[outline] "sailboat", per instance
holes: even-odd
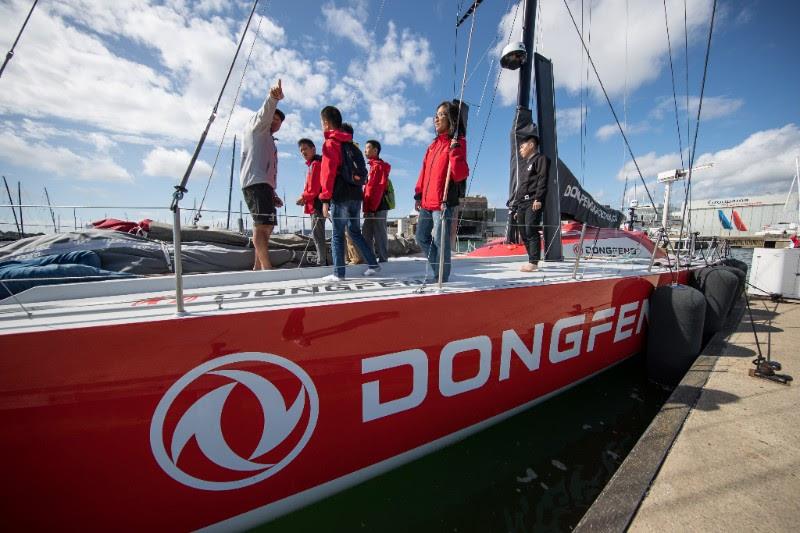
[[[321,281],[328,270],[318,268],[181,276],[108,281],[36,287],[0,301],[0,423],[5,430],[0,449],[4,458],[3,522],[11,529],[55,529],[70,527],[184,530],[206,528],[240,530],[265,522],[432,452],[555,396],[641,351],[649,315],[648,298],[656,286],[687,281],[687,270],[673,271],[648,261],[621,261],[584,257],[580,243],[575,260],[563,260],[558,232],[549,236],[545,267],[534,275],[519,272],[520,257],[460,258],[453,267],[451,282],[439,290],[424,284],[425,259],[389,262],[378,278],[329,283]],[[529,54],[520,67],[520,105],[513,129],[516,135],[534,128],[527,102],[532,70],[536,63],[538,130],[546,155],[557,162],[551,62],[542,56]],[[532,51],[536,1],[525,2],[523,49]],[[559,221],[559,172],[551,165],[552,217]]]
[[[774,236],[785,237],[793,235],[797,235],[800,230],[800,156],[796,156],[795,163],[795,173],[791,182],[784,205],[784,221],[777,222],[764,226],[762,230],[755,232],[755,235],[762,236]],[[790,202],[796,189],[796,209],[794,205],[790,206]]]

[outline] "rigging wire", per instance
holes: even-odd
[[[486,134],[493,110],[498,90],[502,72],[502,68],[497,64],[497,70],[498,70],[490,103],[488,113],[484,122],[484,125],[473,165],[471,174],[468,179],[467,188],[465,195],[468,196],[472,185],[475,179],[477,167],[484,142]],[[515,9],[513,18],[509,29],[509,33],[506,42],[506,46],[510,43],[520,7],[523,2],[519,1]],[[457,226],[456,235],[464,219],[462,212],[459,212],[459,217]],[[541,2],[537,5],[541,7]]]
[[[587,56],[603,92],[605,98],[611,110],[617,125],[624,140],[641,181],[657,215],[657,210],[653,199],[637,161],[636,160],[626,134],[620,122],[617,114],[610,99],[597,69],[577,25],[571,9],[566,0],[564,0],[564,4],[569,14],[574,27],[587,54]]]
[[[629,43],[628,39],[629,35],[629,1],[626,0],[625,50],[625,74],[623,98],[623,122],[627,130],[627,114],[628,108],[627,104],[628,96],[628,75]],[[625,174],[625,184],[623,193],[621,209],[624,211],[625,205],[625,198],[627,191],[629,178],[625,166],[627,162],[627,153],[623,142],[621,146],[623,155],[622,164],[622,168]],[[634,181],[634,198],[638,200],[638,190]]]
[[[264,17],[260,17],[256,30],[240,80],[239,84],[237,88],[219,145],[214,160],[207,182],[199,207],[195,213],[194,218],[194,224],[196,224],[202,216],[202,211],[207,195],[221,151],[222,147],[224,143],[231,119],[236,106],[246,73],[248,69],[251,57],[256,43],[260,35],[260,27]]]
[[[252,19],[258,4],[259,0],[254,0],[253,6],[247,20],[247,22],[238,44],[235,54],[216,102],[195,150],[180,184],[176,185],[171,206],[172,212],[177,212],[179,206],[179,202],[187,191],[186,186],[192,171],[206,138],[211,125],[216,117],[220,102],[231,75]]]
[[[685,196],[680,230],[679,235],[679,242],[683,235],[684,222],[689,196],[691,190],[692,170],[694,164],[696,153],[696,147],[701,117],[702,106],[707,76],[713,31],[717,4],[717,0],[713,0],[712,11],[707,41],[707,47],[705,56],[703,73],[700,92],[692,147],[689,156],[689,166],[687,180],[686,184],[687,192]]]
[[[468,85],[474,75],[479,69],[483,61],[491,50],[493,49],[500,40],[500,36],[496,35],[490,42],[470,74],[467,79],[467,83]],[[491,77],[491,73],[493,69],[493,64],[497,60],[493,58],[488,68],[483,91],[480,102],[482,103],[485,90],[488,85],[489,78]],[[507,0],[506,12],[510,10],[511,0]],[[480,112],[480,103],[478,106],[478,115]]]
[[[584,161],[583,157],[585,141],[584,136],[584,117],[583,113],[584,105],[584,91],[585,87],[583,78],[581,76],[581,85],[579,89],[580,99],[579,97],[580,119],[580,142],[579,149],[581,160],[581,184],[583,187],[585,183],[584,168]],[[579,46],[580,62],[580,68],[579,72],[583,72],[585,58],[585,54],[582,47]],[[584,0],[581,0],[581,33],[584,34]]]
[[[688,150],[688,141],[691,133],[690,126],[689,89],[689,66],[688,43],[688,25],[687,4],[686,0],[684,0],[684,22],[685,68],[686,104],[686,114],[687,128],[686,132],[687,144],[687,152]],[[691,191],[686,185],[684,193],[687,199],[691,200]],[[689,210],[688,217],[688,223],[690,229],[691,227],[691,210]]]
[[[682,168],[685,168],[683,156],[681,129],[679,122],[679,116],[678,111],[674,68],[672,58],[671,41],[669,29],[667,7],[666,0],[663,0],[665,25],[668,44],[669,60],[671,75],[672,88],[676,125],[679,144],[679,150]]]
[[[589,66],[587,61],[585,70],[586,74],[582,89],[581,100],[581,183],[583,186],[585,182],[586,159],[588,132],[589,91]],[[588,13],[588,24],[587,29],[588,35],[587,42],[589,48],[591,45],[592,17],[592,2],[590,2]],[[584,58],[583,50],[581,53],[581,70],[583,70]],[[582,21],[582,33],[583,31],[583,19]],[[626,43],[627,41],[627,29],[626,31]],[[583,9],[583,0],[582,1],[582,11]]]
[[[453,57],[453,88],[452,93],[454,99],[456,92],[457,67],[458,43],[458,32],[459,24],[456,24],[455,27]],[[457,8],[456,21],[460,20],[461,14],[461,10],[463,6],[463,0],[459,0]]]
[[[461,18],[457,21],[457,27],[461,25],[468,17],[476,11],[478,6],[484,1],[482,0],[474,0],[472,5]]]
[[[5,69],[7,65],[14,56],[14,50],[19,41],[32,14],[39,0],[34,0],[34,1],[22,25],[20,30],[9,51],[7,52],[6,57],[0,69],[0,77],[2,77],[2,74]]]
[[[477,10],[474,10],[468,38],[467,47],[464,64],[464,71],[460,88],[459,103],[456,124],[456,132],[453,136],[457,136],[458,125],[460,124],[460,119],[463,103],[463,96],[467,80],[468,62],[469,60],[474,29],[477,18]],[[480,3],[476,0],[472,7],[475,8]]]

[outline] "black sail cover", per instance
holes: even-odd
[[[560,191],[560,207],[562,220],[568,218],[596,227],[605,228],[618,228],[624,218],[621,212],[602,205],[596,202],[591,195],[582,188],[577,179],[564,162],[558,159],[558,168]]]
[[[535,54],[535,72],[537,84],[537,108],[540,125],[533,124],[532,111],[525,108],[518,108],[511,133],[511,154],[509,196],[509,203],[514,196],[523,162],[518,156],[518,146],[522,139],[531,134],[540,136],[540,151],[550,159],[550,167],[544,217],[547,260],[561,260],[560,242],[553,233],[561,220],[569,219],[584,223],[594,227],[607,228],[618,228],[624,217],[621,212],[599,204],[590,194],[583,189],[575,176],[558,156],[555,123],[554,86],[552,76],[552,63],[541,55]],[[520,242],[512,230],[507,235],[509,242]],[[557,165],[551,164],[554,159],[558,161]]]

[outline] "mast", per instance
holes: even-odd
[[[230,177],[229,186],[229,194],[228,201],[227,214],[226,229],[230,230],[231,203],[232,197],[232,190],[233,184],[234,170],[236,147],[236,135],[234,136],[233,145],[231,163]]]
[[[530,103],[531,79],[532,75],[535,21],[535,17],[537,2],[536,0],[525,0],[525,8],[523,24],[523,41],[527,55],[527,59],[520,68],[520,75],[518,87],[518,97],[517,104],[518,108],[530,108]]]
[[[800,156],[795,156],[794,161],[794,178],[797,182],[797,223],[800,224]]]

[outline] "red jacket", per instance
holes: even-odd
[[[341,164],[341,142],[352,142],[352,135],[338,130],[332,130],[324,132],[325,141],[323,145],[320,177],[321,185],[321,193],[319,197],[322,202],[330,202],[331,198],[333,194],[335,181],[338,169]]]
[[[321,190],[320,172],[321,168],[321,158],[316,156],[310,161],[306,161],[308,168],[304,189],[302,193],[302,197],[305,203],[304,211],[307,215],[314,213],[314,201],[319,197]]]
[[[421,201],[422,208],[432,211],[440,211],[443,198],[447,170],[450,166],[450,177],[452,181],[459,182],[463,181],[469,176],[469,170],[466,158],[466,138],[461,136],[458,140],[459,146],[450,150],[451,140],[447,134],[440,134],[429,146],[424,157],[422,166],[415,190],[415,197]]]
[[[368,180],[364,190],[363,213],[373,213],[377,211],[388,185],[388,178],[391,167],[388,163],[378,158],[369,158],[368,161],[370,167]]]

